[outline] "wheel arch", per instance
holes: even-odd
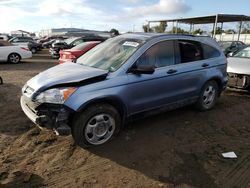
[[[207,82],[211,81],[215,81],[217,83],[219,91],[219,97],[220,95],[223,90],[223,84],[221,83],[223,83],[220,77],[216,76],[215,76],[211,78],[204,83],[204,86]]]
[[[123,101],[117,97],[113,96],[105,96],[107,97],[96,98],[89,101],[85,103],[78,108],[76,112],[79,113],[83,111],[89,107],[96,104],[108,104],[114,107],[119,113],[121,117],[122,121],[123,122],[124,122],[127,116],[127,108]]]
[[[22,60],[22,56],[17,52],[14,51],[14,52],[9,53],[7,57],[7,60],[9,60],[10,55],[13,54],[17,54],[20,58],[20,60]]]

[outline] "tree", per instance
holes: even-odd
[[[189,32],[184,30],[179,27],[175,28],[177,27],[174,26],[170,32],[171,33],[176,33],[176,29],[177,29],[177,34],[189,34]]]
[[[222,27],[216,27],[216,33],[214,34],[221,34],[225,31],[220,28]],[[215,31],[211,31],[212,35],[214,32]]]
[[[148,27],[147,23],[146,25],[143,25],[142,27],[145,33],[146,32],[153,32],[152,28],[148,28]]]
[[[237,32],[233,29],[227,29],[229,30],[225,30],[224,33],[227,34],[235,34]]]
[[[151,28],[148,28],[148,25],[143,25],[142,27],[145,33],[146,32],[151,32],[164,33],[166,29],[167,25],[167,22],[162,21],[161,23],[160,21],[160,24]]]
[[[153,30],[158,33],[164,33],[166,29],[167,25],[167,22],[161,21],[163,22],[159,22],[161,23],[157,26],[153,27]]]
[[[194,30],[192,34],[195,35],[201,35],[205,32],[203,30],[199,28],[199,29]]]
[[[119,35],[119,31],[118,30],[113,28],[113,29],[110,30],[111,35],[115,36]]]
[[[242,25],[241,35],[242,34],[250,34],[250,23],[248,22],[244,22]]]

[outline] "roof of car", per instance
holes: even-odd
[[[124,34],[122,35],[129,36],[137,38],[148,38],[146,39],[161,37],[165,36],[168,37],[177,37],[175,36],[184,37],[191,37],[200,38],[202,37],[205,38],[203,37],[208,38],[212,38],[208,36],[203,36],[199,35],[199,36],[188,34],[175,34],[159,33],[150,33],[138,32],[136,33],[130,33]]]
[[[119,36],[122,37],[134,39],[137,39],[145,41],[149,41],[156,38],[160,38],[163,37],[167,39],[173,39],[171,38],[177,39],[179,38],[183,40],[193,40],[205,43],[213,46],[217,48],[219,48],[218,44],[214,39],[209,36],[205,36],[199,35],[199,36],[187,34],[176,34],[158,33],[146,33],[140,32],[142,33],[129,33],[121,35]]]
[[[173,38],[177,38],[179,37],[183,39],[184,38],[191,38],[195,40],[196,39],[204,41],[205,40],[215,41],[214,39],[209,36],[205,36],[199,35],[199,36],[188,34],[175,34],[159,33],[146,33],[140,32],[142,33],[129,33],[121,35],[120,35],[121,37],[134,38],[143,40],[147,41],[152,39],[160,37]]]

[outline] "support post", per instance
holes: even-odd
[[[150,32],[150,21],[148,21],[147,32]]]
[[[241,20],[238,33],[238,37],[237,41],[241,40],[240,39],[240,37],[242,26],[243,21]]]
[[[190,34],[192,33],[192,28],[193,26],[191,22],[190,27],[189,35]]]
[[[179,33],[178,32],[178,21],[176,21],[176,23],[175,34]]]
[[[216,32],[218,20],[218,15],[217,13],[215,20],[213,31],[213,38],[217,38],[214,36],[216,36]]]
[[[172,23],[172,34],[174,34],[174,20]]]
[[[223,21],[221,24],[221,29],[220,40],[221,42],[222,35],[223,25]]]

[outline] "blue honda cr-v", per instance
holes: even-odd
[[[155,111],[168,110],[190,104],[195,104],[198,109],[203,110],[208,110],[212,108],[221,92],[226,87],[227,79],[226,69],[227,65],[227,61],[223,53],[217,43],[212,38],[186,35],[149,34],[140,33],[138,34],[126,34],[110,39],[94,48],[79,58],[76,63],[67,63],[56,66],[45,71],[30,79],[22,89],[21,106],[26,115],[34,122],[41,127],[45,127],[53,130],[58,134],[68,134],[71,132],[77,144],[81,146],[98,145],[105,143],[118,133],[122,126],[127,120],[140,114]]]

